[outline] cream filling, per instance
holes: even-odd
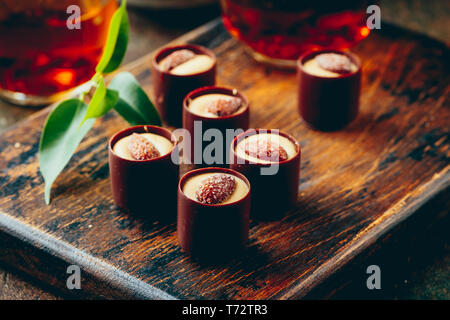
[[[214,65],[214,60],[210,56],[206,55],[196,55],[195,57],[175,67],[169,71],[171,74],[178,75],[188,75],[200,73],[208,70]]]
[[[224,94],[206,94],[196,98],[189,102],[188,109],[194,114],[205,117],[216,118],[220,117],[215,114],[208,112],[207,109],[210,103],[219,99],[224,99],[224,100],[228,99],[233,98],[233,96]],[[233,114],[237,114],[242,112],[246,105],[242,104],[240,108]]]
[[[171,141],[164,137],[157,134],[151,133],[140,133],[139,135],[149,140],[155,147],[159,152],[161,156],[165,155],[171,152],[173,145]],[[122,158],[130,160],[136,160],[132,156],[129,150],[128,145],[130,136],[126,136],[115,143],[113,149],[114,153]]]
[[[235,152],[239,157],[252,162],[259,163],[272,163],[271,161],[263,160],[256,158],[245,153],[245,143],[257,143],[257,140],[270,141],[277,143],[282,147],[283,147],[287,154],[288,160],[292,158],[296,155],[297,151],[296,146],[287,138],[283,136],[271,133],[260,133],[258,134],[254,134],[245,138],[239,142],[235,148]]]
[[[329,78],[342,76],[343,74],[333,72],[322,68],[318,63],[316,59],[311,59],[307,61],[303,64],[303,66],[304,70],[310,74],[317,76],[323,77],[327,77]],[[351,71],[348,73],[352,73],[356,71],[357,71],[357,67],[355,64],[351,63]]]
[[[245,197],[249,190],[247,184],[243,180],[238,177],[233,175],[220,172],[210,172],[206,173],[200,174],[194,176],[190,178],[185,182],[182,190],[185,195],[189,198],[193,200],[198,202],[196,195],[196,192],[201,182],[211,176],[217,174],[223,174],[234,177],[236,182],[236,187],[234,191],[230,197],[226,200],[216,205],[221,205],[235,202]]]

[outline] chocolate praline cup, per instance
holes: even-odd
[[[180,179],[178,190],[177,233],[180,246],[186,253],[195,258],[216,260],[221,257],[231,257],[240,254],[245,247],[248,241],[250,208],[251,196],[250,184],[246,177],[239,173],[231,169],[214,167],[196,169],[187,173]],[[189,198],[183,193],[183,188],[187,180],[196,175],[210,172],[217,172],[231,174],[243,180],[248,185],[248,192],[242,199],[228,204],[216,205],[204,204]]]
[[[174,153],[174,157],[178,157],[177,145],[177,141],[174,135],[167,129],[160,127],[148,125],[142,125],[125,129],[117,133],[110,139],[108,151],[111,186],[114,201],[116,205],[131,214],[141,218],[145,218],[151,220],[174,221],[176,217],[176,191],[178,183],[179,171],[178,165],[172,159],[172,153]],[[116,142],[133,133],[153,133],[169,139],[173,144],[172,151],[165,155],[155,158],[147,160],[131,160],[120,157],[114,151],[114,146]]]
[[[257,220],[274,220],[282,217],[287,210],[296,205],[297,199],[300,173],[301,151],[300,146],[294,137],[286,133],[277,130],[265,129],[251,129],[235,137],[233,141],[230,150],[230,168],[244,174],[250,182],[252,187],[252,204],[251,217]],[[295,146],[296,154],[288,160],[266,164],[254,162],[243,158],[236,152],[236,147],[239,142],[250,136],[260,133],[276,133],[288,139]],[[262,174],[262,170],[275,170],[269,166],[278,165],[278,169],[275,174],[270,175]]]
[[[342,128],[354,120],[357,116],[359,108],[359,101],[361,86],[361,63],[358,57],[352,53],[335,50],[322,50],[309,52],[300,57],[297,62],[298,102],[298,110],[300,115],[308,125],[316,129],[324,131],[334,131]],[[336,77],[324,77],[312,74],[307,72],[304,67],[304,63],[309,60],[322,53],[335,53],[347,56],[357,68],[356,71],[340,75]]]
[[[227,133],[227,129],[235,130],[240,129],[244,131],[249,128],[249,104],[248,100],[245,96],[235,89],[215,86],[210,86],[197,89],[189,93],[185,98],[183,102],[183,128],[190,132],[187,137],[189,144],[185,146],[188,152],[183,152],[183,156],[186,161],[197,166],[202,166],[211,165],[223,167],[228,166],[227,161],[229,158],[229,152],[230,142],[226,143]],[[189,103],[196,98],[208,94],[223,94],[240,98],[244,105],[239,112],[231,115],[218,117],[214,118],[202,116],[191,112],[189,108]],[[211,129],[216,129],[220,131],[224,140],[222,152],[223,158],[221,163],[206,163],[203,158],[203,153],[204,149],[211,141],[204,142],[202,138],[205,131]],[[201,132],[196,132],[194,124],[201,125]],[[236,134],[233,134],[230,140],[235,138]]]
[[[156,53],[152,60],[152,75],[155,100],[155,104],[163,120],[168,124],[176,127],[180,127],[182,123],[182,105],[184,97],[191,91],[197,88],[215,85],[216,71],[216,58],[213,52],[204,47],[188,44],[168,47],[162,49]],[[176,75],[172,74],[168,71],[162,71],[159,67],[159,62],[173,52],[182,49],[187,49],[192,51],[197,54],[202,54],[207,55],[213,59],[214,63],[209,69],[198,73],[187,75]]]

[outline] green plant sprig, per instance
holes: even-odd
[[[90,82],[96,88],[88,105],[84,101],[88,91],[81,93],[79,97],[66,100],[58,104],[50,113],[44,125],[41,136],[39,148],[39,159],[40,171],[44,178],[45,184],[45,203],[50,204],[51,187],[58,176],[67,165],[82,140],[92,127],[96,119],[101,117],[113,109],[131,125],[146,124],[161,125],[161,120],[153,104],[134,76],[127,72],[118,73],[111,81],[108,87],[106,87],[104,76],[118,69],[123,60],[128,45],[129,29],[129,23],[126,8],[126,0],[122,0],[121,4],[112,17],[109,28],[107,39],[102,56],[96,68],[96,72]]]

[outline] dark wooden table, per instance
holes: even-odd
[[[164,44],[174,38],[218,15],[219,11],[217,7],[213,6],[193,11],[188,14],[184,12],[161,12],[157,13],[143,10],[130,9],[131,32],[131,41],[125,62],[132,61],[144,54]],[[425,32],[429,35],[438,38],[442,41],[449,41],[449,35],[450,25],[448,21],[450,7],[441,1],[416,1],[382,2],[382,18],[419,31]],[[37,283],[23,275],[17,274],[15,270],[5,268],[0,270],[0,299],[54,299],[59,298],[58,293],[47,287],[42,288],[42,284]],[[13,106],[0,102],[0,130],[32,114],[35,110]],[[431,261],[429,265],[421,268],[438,277],[448,275],[448,243],[437,242],[444,248],[440,251],[441,257]],[[437,204],[427,209],[437,213],[441,212],[445,213],[448,209],[448,203],[443,204],[438,200]],[[425,279],[421,285],[425,288],[431,284],[438,290],[445,289],[445,282],[439,286],[438,281]],[[316,296],[333,295],[324,291],[316,293]],[[445,297],[445,292],[439,291],[435,297]],[[164,22],[171,21],[170,27]],[[188,21],[183,17],[189,17]]]

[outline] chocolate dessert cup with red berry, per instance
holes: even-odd
[[[131,214],[144,218],[163,220],[175,220],[176,206],[176,192],[178,181],[178,166],[172,159],[172,152],[177,156],[177,141],[170,131],[162,127],[147,125],[141,125],[125,129],[117,133],[110,139],[108,151],[111,185],[114,202],[118,206]]]
[[[256,219],[265,220],[271,220],[281,217],[285,211],[296,204],[299,184],[301,153],[300,146],[294,137],[278,130],[270,129],[251,129],[235,137],[233,141],[230,150],[230,168],[235,170],[245,175],[251,183],[252,189],[252,217]]]
[[[230,169],[215,167],[208,167],[187,172],[180,180],[178,190],[177,234],[180,246],[188,254],[196,258],[211,259],[233,256],[240,253],[245,247],[248,240],[250,205],[250,183],[242,174]]]
[[[185,98],[183,102],[183,128],[189,132],[189,137],[190,152],[184,152],[183,156],[190,163],[194,163],[199,166],[209,165],[220,166],[228,166],[227,161],[229,158],[229,150],[230,142],[226,143],[227,133],[227,129],[235,130],[240,129],[243,131],[247,130],[249,126],[249,104],[247,98],[236,89],[227,88],[227,87],[210,86],[197,89],[189,93]],[[223,148],[222,152],[223,158],[219,163],[207,163],[203,157],[203,151],[205,147],[209,142],[204,142],[201,138],[207,129],[216,129],[220,131],[224,140]],[[201,125],[202,130],[195,135],[195,125]],[[229,142],[235,137],[234,133],[230,138]],[[197,157],[193,157],[195,152],[198,153]]]
[[[310,51],[299,58],[297,64],[298,98],[298,109],[300,116],[304,119],[307,124],[316,129],[326,131],[332,131],[340,129],[355,119],[358,113],[361,82],[361,63],[358,57],[352,53],[335,50]]]
[[[157,52],[152,60],[152,76],[155,100],[155,104],[162,118],[167,124],[180,127],[182,122],[182,105],[184,97],[191,91],[197,88],[214,85],[216,74],[216,58],[213,52],[203,47],[195,45],[186,44],[164,48]]]

